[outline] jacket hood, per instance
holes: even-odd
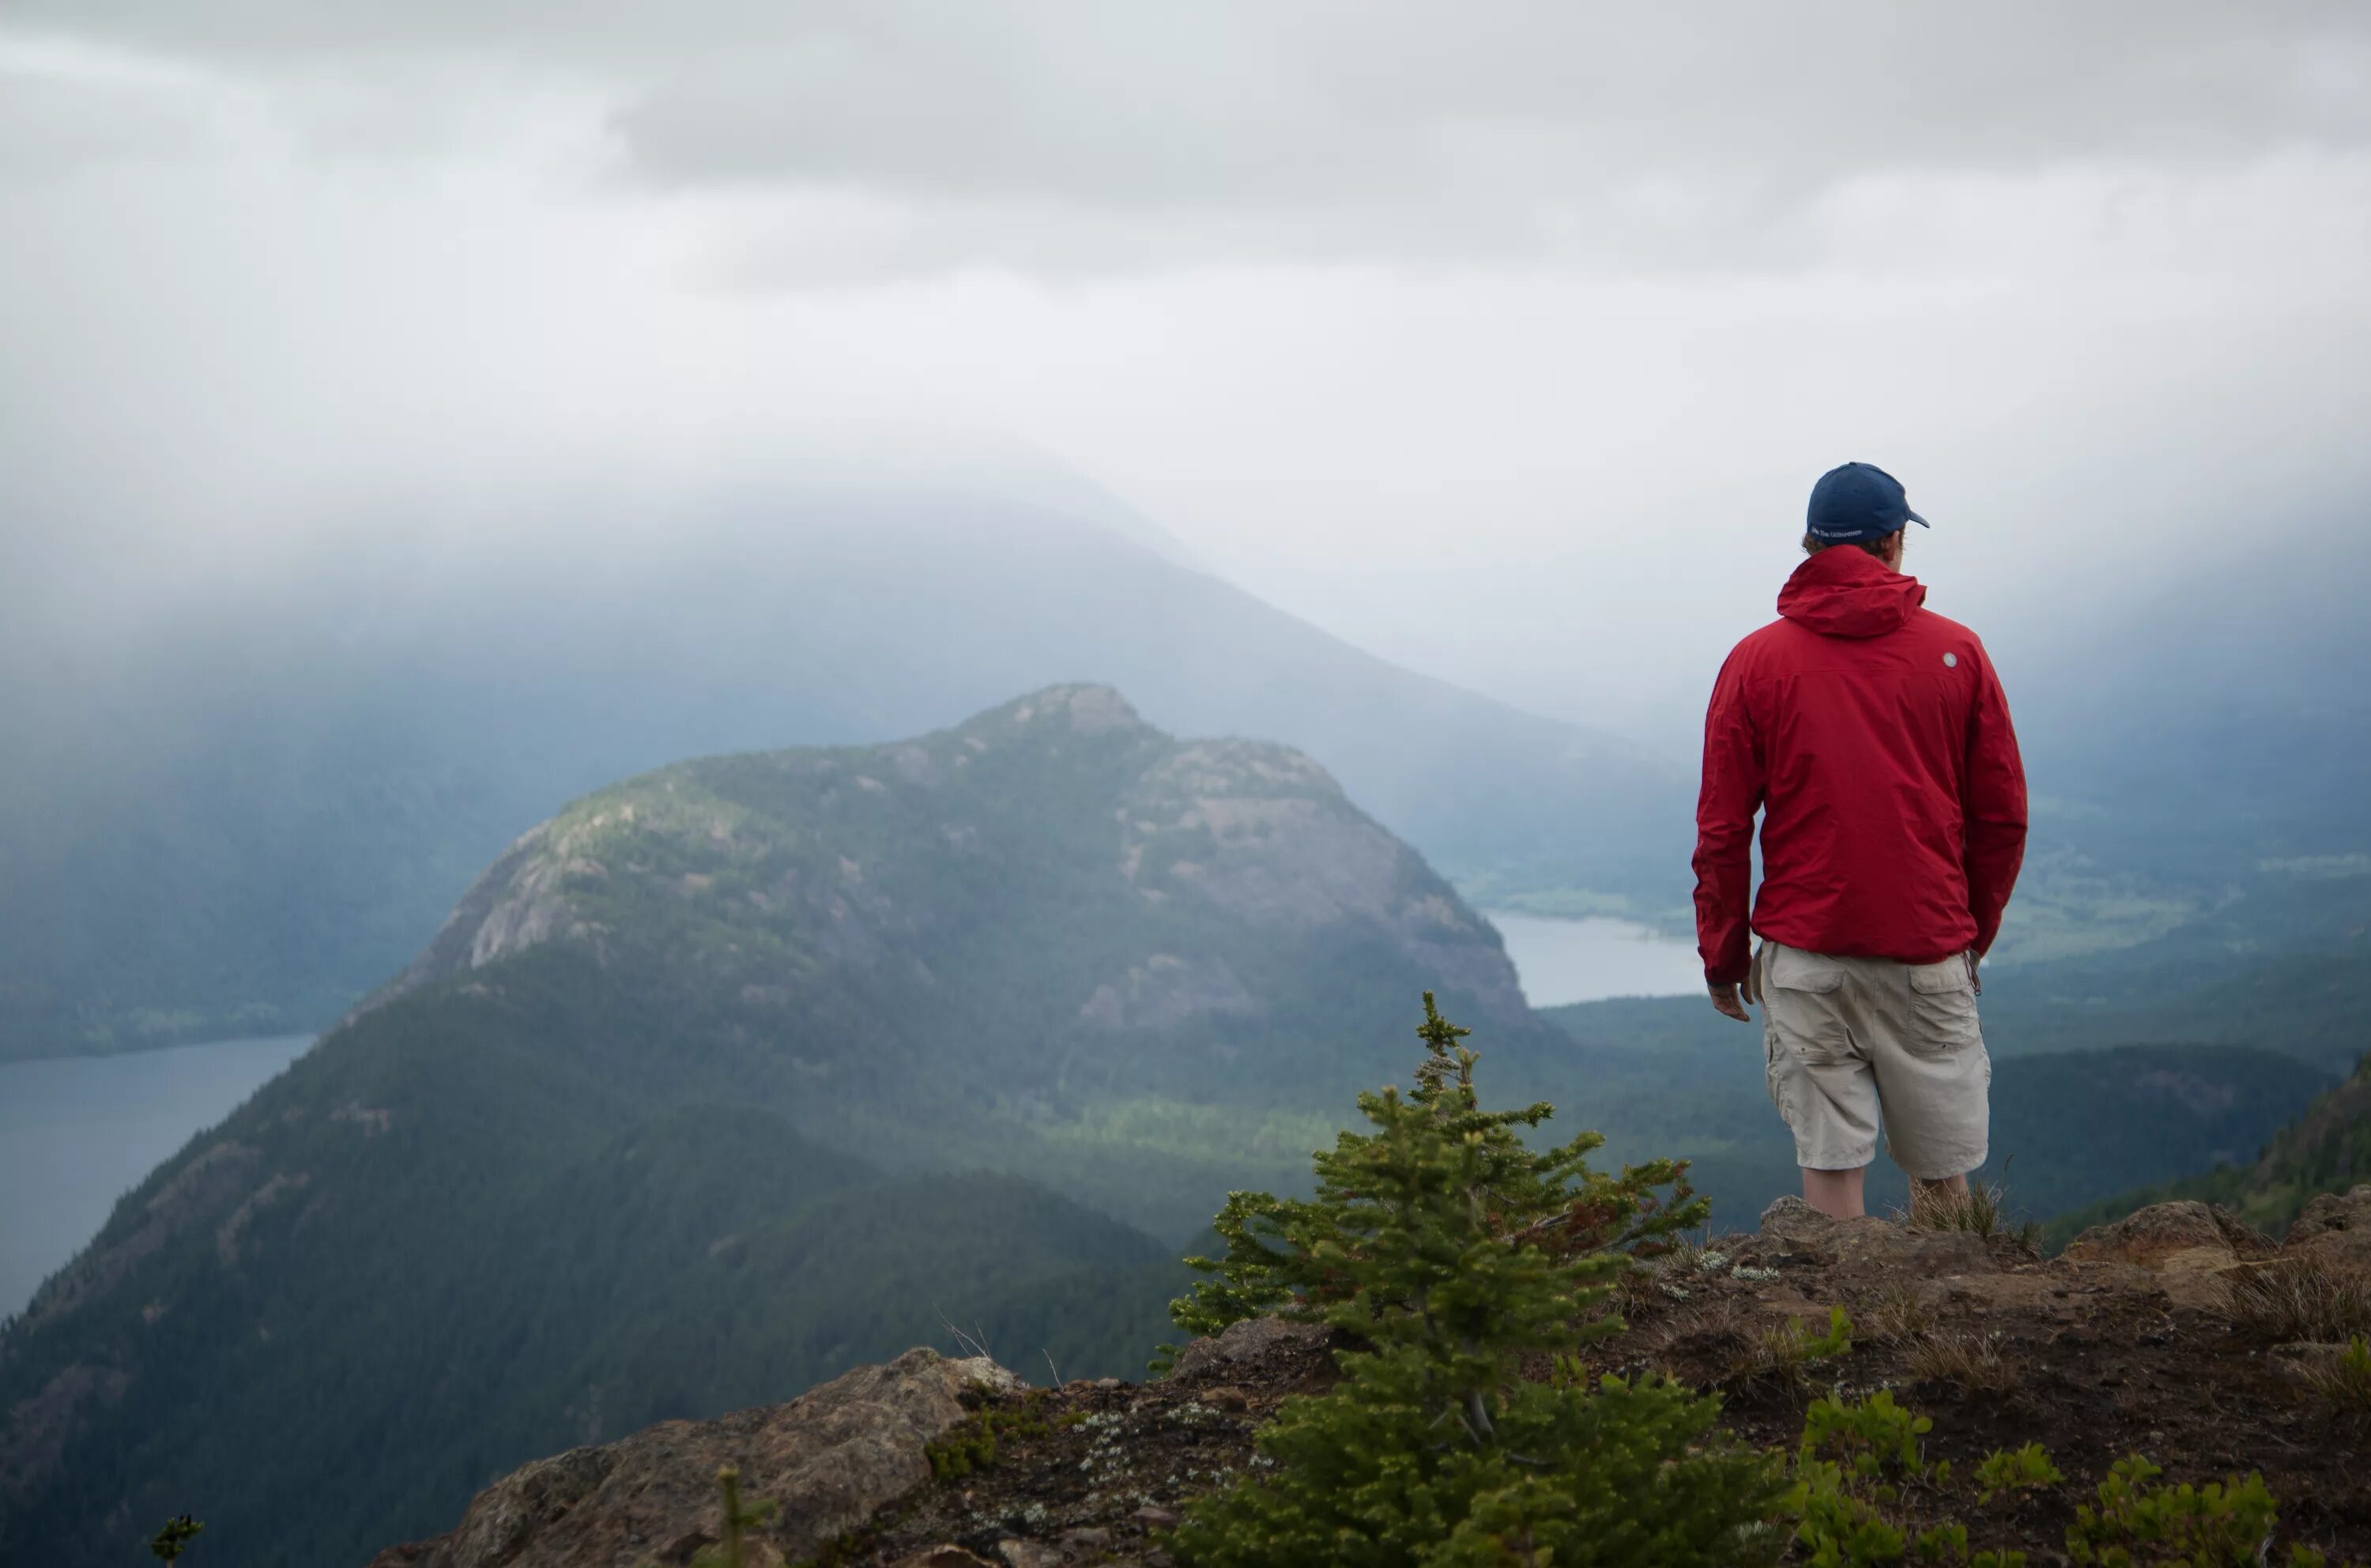
[[[1855,638],[1876,637],[1901,628],[1923,604],[1926,589],[1914,578],[1894,572],[1863,550],[1847,545],[1820,550],[1797,568],[1778,595],[1777,609],[1783,617],[1822,635]]]

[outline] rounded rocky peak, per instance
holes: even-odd
[[[1105,684],[1083,683],[1051,686],[981,715],[964,727],[968,730],[984,727],[1059,727],[1082,735],[1121,731],[1153,732],[1119,691]]]

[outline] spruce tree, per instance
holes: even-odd
[[[1547,1120],[1551,1107],[1483,1111],[1473,1084],[1475,1054],[1427,995],[1421,1036],[1428,1051],[1412,1090],[1363,1094],[1358,1103],[1372,1131],[1345,1134],[1315,1159],[1317,1194],[1307,1201],[1234,1193],[1218,1221],[1228,1256],[1193,1261],[1214,1276],[1172,1308],[1180,1327],[1203,1331],[1271,1307],[1327,1322],[1360,1347],[1337,1354],[1343,1379],[1328,1395],[1288,1401],[1260,1435],[1254,1474],[1189,1506],[1175,1544],[1195,1568],[1281,1568],[1287,1564],[1372,1568],[1476,1568],[1483,1564],[1732,1564],[1772,1556],[1783,1539],[1761,1522],[1774,1514],[1780,1486],[1771,1465],[1712,1432],[1718,1403],[1661,1381],[1590,1383],[1568,1358],[1544,1384],[1520,1376],[1522,1358],[1566,1350],[1619,1325],[1603,1309],[1613,1274],[1635,1266],[1627,1253],[1702,1219],[1676,1165],[1662,1161],[1610,1178],[1588,1168],[1595,1135],[1534,1152],[1521,1135]]]
[[[1171,1306],[1173,1322],[1193,1335],[1217,1334],[1232,1322],[1269,1312],[1326,1321],[1334,1306],[1359,1296],[1370,1307],[1407,1297],[1375,1263],[1407,1245],[1403,1203],[1418,1133],[1460,1150],[1457,1189],[1479,1235],[1532,1246],[1552,1259],[1580,1262],[1574,1284],[1608,1277],[1627,1265],[1613,1253],[1649,1256],[1708,1217],[1708,1204],[1685,1183],[1685,1161],[1660,1159],[1625,1168],[1618,1177],[1590,1169],[1587,1158],[1604,1143],[1600,1133],[1583,1132],[1563,1146],[1535,1153],[1520,1135],[1549,1121],[1555,1108],[1544,1101],[1516,1111],[1483,1111],[1475,1097],[1472,1072],[1480,1055],[1461,1042],[1472,1032],[1445,1020],[1428,991],[1418,1034],[1428,1053],[1406,1096],[1395,1086],[1359,1096],[1359,1110],[1378,1131],[1340,1133],[1335,1147],[1313,1155],[1318,1190],[1311,1200],[1281,1199],[1265,1193],[1233,1192],[1212,1224],[1227,1249],[1221,1258],[1188,1257],[1188,1265],[1213,1275]],[[1404,1272],[1414,1260],[1384,1265]]]

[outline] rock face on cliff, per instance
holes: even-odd
[[[2169,1204],[2089,1233],[2064,1257],[2044,1262],[2008,1237],[1909,1228],[1878,1217],[1835,1222],[1788,1198],[1773,1206],[1758,1230],[1682,1253],[1638,1275],[1625,1292],[1625,1332],[1579,1352],[1594,1372],[1667,1375],[1724,1392],[1727,1423],[1751,1442],[1791,1449],[1808,1400],[1833,1384],[1888,1389],[1935,1423],[1926,1448],[1965,1478],[1988,1451],[2041,1442],[2068,1478],[2053,1494],[1966,1512],[1975,1550],[2024,1549],[2040,1563],[2057,1556],[2073,1508],[2125,1453],[2147,1453],[2181,1482],[2260,1470],[2281,1505],[2281,1540],[2313,1544],[2339,1562],[2371,1551],[2371,1476],[2356,1461],[2363,1413],[2331,1402],[2300,1376],[2316,1347],[2282,1343],[2246,1287],[2252,1277],[2352,1266],[2329,1239],[2357,1235],[2371,1208],[2369,1187],[2331,1201],[2279,1247],[2203,1205]],[[899,1411],[870,1419],[910,1457],[878,1469],[880,1502],[855,1517],[838,1491],[763,1493],[784,1510],[752,1560],[770,1564],[823,1550],[847,1568],[1056,1568],[1066,1564],[1162,1562],[1162,1535],[1184,1503],[1247,1468],[1257,1425],[1285,1398],[1327,1388],[1334,1368],[1324,1331],[1262,1319],[1186,1347],[1169,1378],[1144,1385],[1080,1381],[1043,1391],[978,1377],[918,1424]],[[632,1528],[650,1563],[680,1564],[717,1533],[714,1463],[753,1453],[754,1433],[799,1430],[812,1401],[858,1409],[848,1392],[916,1377],[912,1356],[782,1407],[696,1428],[660,1428],[618,1447],[616,1458],[576,1453],[523,1470],[482,1494],[455,1535],[387,1551],[374,1568],[490,1568],[500,1562],[629,1564],[610,1548]],[[1797,1322],[1822,1327],[1838,1306],[1852,1318],[1854,1347],[1843,1357],[1805,1366],[1769,1355],[1774,1332]],[[966,1473],[933,1476],[918,1458],[933,1421],[941,1441],[994,1432],[996,1451]],[[575,1478],[557,1486],[543,1479],[556,1465]],[[845,1520],[823,1541],[814,1520]]]
[[[951,1360],[919,1348],[887,1365],[857,1368],[783,1406],[743,1412],[707,1423],[670,1422],[607,1446],[578,1448],[523,1468],[478,1496],[452,1535],[380,1554],[374,1568],[625,1568],[653,1561],[678,1562],[719,1538],[717,1474],[734,1468],[746,1494],[776,1504],[765,1540],[775,1562],[811,1555],[931,1478],[927,1447],[969,1418],[965,1400],[1017,1392],[1024,1385],[987,1359]]]
[[[954,1348],[948,1320],[1008,1354],[1097,1372],[1136,1371],[1163,1336],[1178,1246],[1235,1187],[1293,1182],[1353,1092],[1394,1073],[1420,990],[1489,1031],[1504,1058],[1563,1048],[1526,1010],[1495,932],[1303,755],[1270,744],[1164,736],[1106,687],[1060,686],[905,744],[705,758],[630,780],[569,805],[500,857],[404,974],[256,1098],[150,1177],[0,1341],[0,1562],[139,1551],[142,1521],[197,1508],[253,1568],[354,1557],[449,1519],[470,1493],[534,1455],[766,1401],[925,1342]]]

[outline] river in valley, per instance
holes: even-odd
[[[40,1281],[66,1262],[98,1232],[117,1199],[199,1132],[214,1125],[306,1049],[312,1037],[302,1035],[219,1042],[115,1055],[0,1063],[0,1317],[21,1310]]]

